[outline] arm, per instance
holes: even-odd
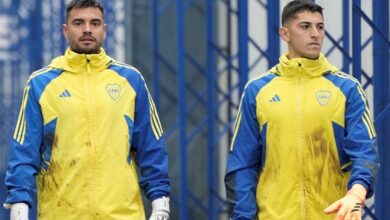
[[[372,120],[369,110],[366,98],[365,98],[363,90],[359,84],[357,84],[352,90],[347,98],[345,117],[346,136],[344,143],[344,150],[352,162],[351,176],[347,186],[350,190],[354,184],[361,184],[367,191],[367,198],[371,197],[373,194],[379,166],[379,162],[375,129]]]
[[[231,211],[231,219],[254,219],[257,212],[256,193],[256,189],[258,181],[261,153],[261,144],[259,124],[256,115],[255,91],[248,87],[244,92],[240,105],[239,111],[237,116],[232,143],[228,156],[227,169],[225,177],[225,183],[228,201]]]
[[[142,78],[140,78],[137,88],[135,110],[134,129],[132,142],[132,146],[135,150],[135,158],[140,171],[140,187],[144,190],[146,197],[150,200],[155,200],[160,198],[169,196],[170,189],[168,173],[168,156],[165,147],[165,143],[163,135],[163,132],[156,108],[150,95]]]
[[[365,200],[373,195],[375,183],[379,166],[379,160],[377,152],[376,133],[364,94],[363,90],[357,82],[350,91],[347,98],[345,117],[345,122],[346,134],[344,142],[344,151],[349,157],[352,163],[351,175],[347,186],[348,190],[347,195],[334,203],[325,210],[326,213],[332,213],[337,212],[337,215],[335,219],[352,218],[361,219],[361,208],[364,206]]]
[[[25,88],[19,114],[16,123],[15,130],[12,137],[9,150],[8,165],[5,180],[5,184],[8,190],[8,195],[6,199],[6,204],[25,203],[30,207],[33,205],[33,198],[36,193],[36,176],[39,172],[41,160],[40,159],[40,148],[42,141],[42,116],[39,104],[37,99],[35,96],[31,81],[30,80]]]

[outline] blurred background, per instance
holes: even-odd
[[[288,48],[278,37],[281,10],[288,0],[101,0],[105,7],[105,20],[108,26],[108,33],[104,48],[111,57],[138,67],[146,80],[160,114],[167,142],[170,164],[169,171],[172,186],[171,207],[172,212],[171,219],[189,220],[194,219],[228,219],[223,180],[227,153],[232,134],[232,129],[241,93],[247,81],[266,71],[278,62],[278,57]],[[360,80],[366,92],[375,120],[378,138],[381,166],[375,196],[367,202],[363,219],[385,219],[390,217],[390,210],[385,208],[390,201],[390,105],[389,0],[317,0],[324,8],[326,35],[323,51],[332,64]],[[33,71],[48,65],[52,58],[62,54],[68,46],[61,32],[67,0],[0,0],[0,203],[4,202],[6,195],[4,180],[10,135],[13,129],[26,79]],[[0,208],[0,219],[8,219],[9,211]],[[36,219],[34,210],[31,214],[31,220]],[[151,209],[146,202],[147,212]]]

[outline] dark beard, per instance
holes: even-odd
[[[100,46],[99,46],[95,48],[71,48],[72,51],[79,54],[99,54],[100,52]]]

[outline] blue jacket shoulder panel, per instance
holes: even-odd
[[[270,73],[269,74],[263,75],[255,79],[248,82],[244,90],[244,93],[247,93],[250,100],[255,100],[255,99],[257,95],[263,87],[267,85],[274,79],[278,77],[276,74]]]
[[[325,78],[328,80],[338,88],[339,88],[346,98],[359,84],[359,82],[352,76],[348,74],[341,72],[337,72],[335,73],[329,73],[324,75],[324,79]]]
[[[144,81],[140,72],[135,68],[127,64],[117,62],[113,62],[109,67],[108,69],[110,69],[114,71],[121,76],[127,79],[128,82],[135,91],[137,91],[139,86],[141,85],[140,81]]]
[[[34,72],[30,77],[28,81],[28,83],[30,83],[36,98],[39,101],[46,87],[51,81],[60,76],[63,72],[63,70],[58,69],[46,68],[45,68],[40,71]]]

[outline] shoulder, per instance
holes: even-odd
[[[42,84],[47,84],[51,81],[59,76],[63,71],[64,70],[54,68],[49,66],[48,66],[31,73],[28,79],[27,84],[33,84],[37,83]]]
[[[58,69],[51,67],[48,66],[31,73],[27,81],[26,86],[27,91],[30,91],[39,101],[39,99],[45,90],[46,87],[55,79],[59,76],[60,76],[63,71],[62,69]]]
[[[330,81],[333,85],[337,87],[346,95],[351,92],[354,91],[359,90],[359,92],[362,92],[362,88],[358,80],[351,75],[343,72],[342,71],[338,71],[338,72],[329,73],[324,75],[324,79],[325,78]]]
[[[116,61],[114,61],[109,65],[108,69],[110,69],[114,71],[120,75],[127,78],[130,77],[138,77],[143,79],[141,72],[138,69],[131,65],[124,63]]]
[[[339,72],[332,72],[324,75],[324,77],[330,81],[337,86],[351,86],[355,87],[355,86],[359,85],[359,81],[351,75],[341,71],[337,71]]]
[[[266,73],[263,73],[259,76],[249,81],[246,85],[244,91],[245,89],[245,92],[253,95],[257,94],[262,88],[268,85],[272,82],[272,80],[280,76],[277,75],[277,74],[269,72],[264,72]]]
[[[120,76],[126,79],[131,86],[135,89],[144,87],[145,81],[141,73],[138,69],[131,65],[124,63],[119,62],[117,61],[113,61],[108,68],[109,69],[115,72]]]

